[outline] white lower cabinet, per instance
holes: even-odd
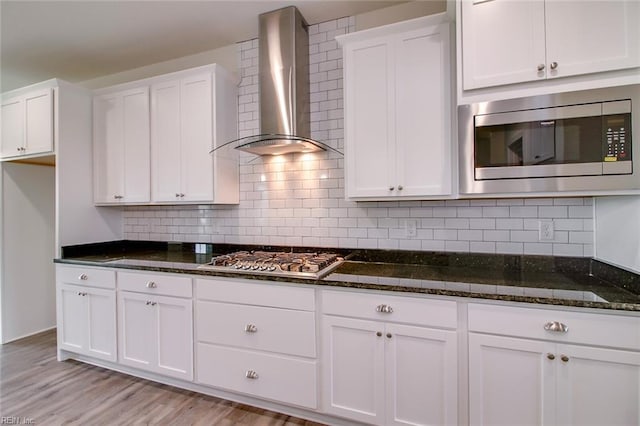
[[[117,357],[116,344],[116,317],[115,274],[95,269],[57,266],[56,270],[57,292],[57,298],[58,348],[64,350],[109,361],[116,361]]]
[[[470,419],[471,425],[589,425],[621,425],[640,424],[640,354],[638,344],[640,333],[640,319],[607,315],[480,305],[469,305],[469,377]],[[556,324],[559,331],[545,330],[545,324]],[[617,347],[598,347],[604,340]],[[607,329],[613,337],[607,337],[600,334]],[[537,340],[542,331],[545,340]],[[501,336],[496,334],[510,334],[513,336]],[[531,327],[537,322],[538,328]]]
[[[316,348],[315,289],[252,283],[231,279],[197,279],[196,284],[196,381],[202,384],[310,409],[317,409],[317,371]]]
[[[139,275],[141,283],[146,281],[150,291],[142,293],[118,291],[118,317],[119,363],[164,375],[187,380],[193,380],[193,314],[192,299],[153,294],[158,287],[155,281],[148,281],[149,274],[129,274],[133,276]],[[158,275],[158,281],[163,280],[163,276]],[[121,278],[119,273],[119,283]]]
[[[115,302],[115,291],[111,290],[90,288],[70,285],[60,285],[58,291],[63,325],[60,329],[59,346],[63,349],[111,361],[116,361]]]
[[[240,401],[247,397],[261,398],[267,407],[274,403],[288,405],[331,423],[339,418],[375,425],[453,425],[466,422],[467,412],[470,425],[640,425],[640,317],[589,311],[549,309],[535,305],[511,305],[458,301],[349,289],[330,289],[236,278],[198,278],[187,275],[56,265],[59,355],[78,354],[157,374],[207,387],[214,396],[219,391],[235,393]],[[466,348],[459,348],[459,341],[468,340],[468,367],[460,362],[467,359]],[[468,324],[458,324],[466,310]]]
[[[458,363],[456,322],[457,316],[455,302],[366,294],[323,291],[322,335],[323,339],[323,409],[328,413],[355,420],[378,425],[432,425],[457,424]],[[418,323],[410,325],[396,323],[406,321],[411,318]]]

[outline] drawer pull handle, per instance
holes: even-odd
[[[256,333],[258,330],[257,326],[253,324],[247,324],[244,329],[246,333]]]
[[[561,354],[561,360],[566,363],[567,362],[569,361],[569,357],[563,354],[562,356]]]
[[[79,277],[80,280],[87,280],[88,278],[88,276],[87,275],[83,273],[83,275],[82,273]]]
[[[245,374],[246,378],[251,379],[258,379],[258,377],[259,377],[257,372],[253,370],[247,370]]]
[[[549,360],[553,360],[555,359],[555,355],[551,353],[549,353],[548,352],[547,357]]]
[[[393,312],[393,308],[390,306],[385,304],[381,304],[376,307],[376,311],[382,313],[391,313]]]
[[[554,322],[549,322],[544,325],[544,329],[548,331],[555,332],[566,333],[570,329],[566,325],[562,323],[557,321],[552,321]]]
[[[149,288],[157,288],[157,284],[155,282],[151,281],[149,281],[148,283],[147,281],[146,287]]]

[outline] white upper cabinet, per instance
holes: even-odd
[[[450,48],[450,26],[440,16],[422,18],[338,37],[339,42],[343,45],[344,62],[345,118],[345,174],[347,198],[369,200],[396,198],[413,199],[448,196],[452,191],[451,101]]]
[[[2,98],[0,153],[1,159],[27,156],[47,155],[53,153],[54,147],[53,121],[54,111],[54,88],[47,87],[27,91],[15,96],[8,94]]]
[[[150,167],[149,90],[147,85],[120,92],[94,97],[94,201],[99,204],[128,202],[139,203],[150,201]]]
[[[640,3],[633,0],[621,1],[589,1],[585,2],[532,0],[520,1],[496,0],[479,1],[462,0],[460,6],[462,62],[462,89],[467,90],[563,77],[640,67]]]
[[[231,149],[209,154],[212,149],[237,138],[237,88],[234,80],[228,72],[214,64],[125,84],[97,91],[94,98],[94,197],[96,204],[149,204],[212,203],[231,204],[239,202],[239,176],[237,156]]]
[[[151,196],[153,202],[167,203],[202,202],[231,204],[239,201],[239,191],[237,158],[224,156],[218,153],[210,154],[212,149],[236,138],[238,128],[218,121],[237,121],[237,92],[229,76],[218,67],[204,72],[180,74],[174,79],[151,85],[151,177],[152,187]]]

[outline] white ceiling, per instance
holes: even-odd
[[[258,14],[290,5],[296,5],[310,24],[362,13],[405,2],[400,0],[386,1],[314,1],[310,0],[278,1],[272,0],[250,1],[239,0],[233,1],[212,0],[202,1],[153,1],[99,0],[48,1],[0,0],[0,84],[3,91],[55,77],[73,82],[77,82],[214,49],[258,36]]]

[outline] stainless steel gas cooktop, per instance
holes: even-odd
[[[205,269],[214,271],[264,275],[312,278],[318,279],[326,275],[337,267],[344,261],[343,257],[335,253],[306,253],[284,252],[254,251],[240,251],[229,254],[213,257],[210,263],[199,265],[198,269]]]

